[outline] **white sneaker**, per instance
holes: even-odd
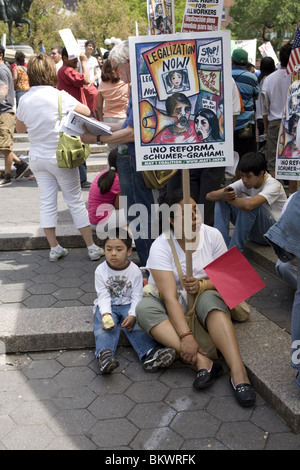
[[[100,257],[104,255],[104,250],[100,247],[98,247],[94,249],[89,249],[88,252],[89,256],[92,261],[100,259]]]
[[[55,250],[51,250],[49,255],[49,259],[51,262],[55,262],[59,260],[62,257],[64,257],[68,255],[68,250],[64,248],[63,247],[61,252],[56,252]]]

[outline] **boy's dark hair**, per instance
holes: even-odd
[[[246,173],[253,172],[255,176],[258,176],[261,171],[266,171],[267,169],[267,163],[265,158],[262,154],[253,152],[250,152],[243,155],[238,165],[238,170],[243,173]]]
[[[95,42],[94,40],[90,39],[85,42],[85,47],[86,47],[90,44],[92,44],[94,48],[96,47]]]
[[[288,43],[284,45],[283,45],[280,50],[279,53],[279,58],[281,66],[282,67],[287,67],[292,48],[292,44]]]
[[[122,240],[125,245],[126,245],[128,251],[132,246],[132,238],[128,231],[128,230],[118,227],[116,228],[108,231],[107,233],[107,237],[104,241],[104,247],[105,249],[106,242],[110,239],[117,239]]]
[[[4,59],[5,53],[5,49],[1,44],[0,46],[0,55],[4,56],[3,57]]]
[[[63,46],[61,54],[63,58],[64,57],[68,58],[69,57],[68,54],[66,47],[64,47]]]

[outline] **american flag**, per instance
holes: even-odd
[[[300,32],[298,26],[297,28],[292,48],[287,67],[287,74],[292,74],[297,70],[300,65]]]

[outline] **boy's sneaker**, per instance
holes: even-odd
[[[61,248],[63,249],[59,252],[55,251],[56,250],[51,250],[49,255],[49,259],[51,262],[55,262],[59,260],[59,259],[68,255],[68,250],[64,248]]]
[[[2,172],[1,171],[0,178],[0,186],[9,185],[12,183],[10,174],[5,174]]]
[[[15,179],[17,180],[21,178],[24,174],[28,168],[29,167],[28,163],[22,161],[18,163],[14,163],[14,165],[16,169]]]
[[[176,355],[175,349],[171,348],[167,348],[156,347],[151,350],[147,355],[143,363],[143,369],[147,372],[156,372],[160,368],[165,368],[169,366],[174,362]]]
[[[90,258],[92,261],[100,259],[100,257],[104,255],[104,250],[100,247],[96,247],[98,248],[92,248],[88,250],[88,254]]]
[[[103,351],[102,351],[98,359],[98,362],[101,374],[107,374],[119,366],[119,362],[112,353],[112,351],[108,349],[107,349]]]

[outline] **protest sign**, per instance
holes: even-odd
[[[149,24],[148,34],[153,35],[168,34],[175,33],[175,25],[174,4],[174,0],[147,0],[148,26]]]
[[[216,32],[180,34],[159,36],[129,37],[130,49],[131,75],[133,94],[134,124],[137,170],[142,171],[162,168],[167,169],[183,169],[228,166],[233,165],[232,122],[232,87],[230,45],[230,32],[220,31]],[[220,122],[223,122],[222,133],[220,129]]]
[[[220,29],[221,22],[222,16],[223,4],[223,0],[219,0],[209,1],[198,0],[197,2],[193,1],[187,0],[183,19],[181,32],[195,32],[216,31]]]
[[[80,47],[73,34],[71,30],[72,29],[65,28],[67,29],[59,30],[59,33],[68,53],[68,58],[70,59],[79,58],[81,52]]]
[[[300,80],[296,80],[291,83],[288,91],[287,96],[285,109],[280,127],[277,148],[276,160],[275,177],[280,179],[291,180],[300,180],[300,148],[299,150],[296,143],[297,127],[300,116]]]
[[[244,256],[236,247],[233,247],[226,252],[207,266],[204,269],[207,275],[214,285],[230,309],[235,307],[265,287],[265,283],[264,282]]]
[[[257,48],[259,49],[259,50],[263,57],[269,57],[273,58],[276,66],[279,62],[279,61],[274,50],[272,45],[271,42],[266,42]]]
[[[257,39],[254,39],[250,40],[231,40],[231,52],[236,49],[240,48],[244,50],[248,53],[248,62],[254,65],[256,64],[256,55]]]

